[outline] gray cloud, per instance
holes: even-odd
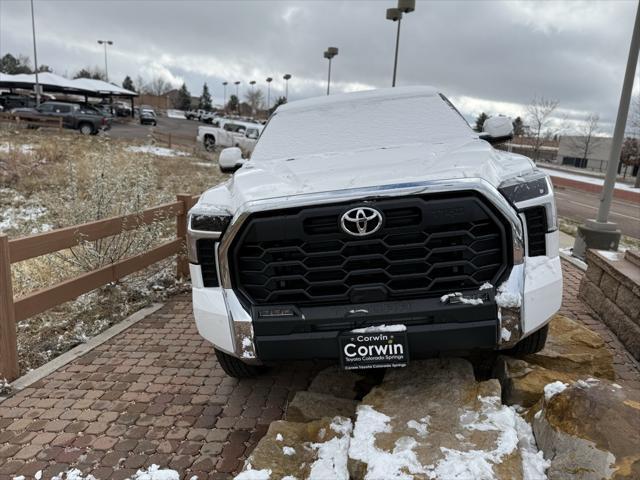
[[[109,54],[110,79],[121,82],[125,75],[149,77],[160,74],[177,82],[185,80],[192,93],[199,94],[203,82],[208,81],[217,102],[222,102],[222,80],[258,81],[263,88],[265,76],[274,76],[273,95],[281,93],[283,73],[291,73],[290,99],[322,94],[325,88],[327,63],[321,54],[328,45],[340,47],[340,54],[334,59],[333,92],[390,85],[396,26],[384,18],[385,9],[394,5],[395,1],[204,1],[179,1],[99,0],[89,1],[35,0],[40,62],[52,66],[57,73],[70,74],[86,65],[103,66],[102,52],[95,39],[108,38],[116,42]],[[604,128],[610,128],[615,116],[636,5],[633,1],[601,2],[551,2],[445,1],[439,2],[419,2],[415,11],[403,19],[398,84],[433,84],[459,103],[464,114],[471,118],[483,109],[493,113],[524,114],[524,107],[535,94],[558,99],[563,110],[559,114],[576,121],[593,111],[600,114]],[[0,52],[32,54],[29,3],[21,0],[0,0]]]

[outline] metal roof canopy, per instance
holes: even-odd
[[[78,95],[103,97],[108,96],[116,96],[133,98],[139,95],[137,93],[117,86],[101,80],[82,78],[71,80],[55,74],[46,72],[38,73],[39,84],[43,92],[74,94]],[[30,90],[34,90],[35,84],[35,74],[22,74],[12,75],[0,73],[0,88],[12,89],[17,88]]]

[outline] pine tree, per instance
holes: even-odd
[[[287,101],[286,97],[282,96],[281,96],[277,98],[274,104],[269,110],[269,114],[272,114],[277,108],[279,106],[287,103]]]
[[[185,83],[183,83],[179,90],[175,107],[181,110],[188,111],[191,107],[191,95],[187,88]]]
[[[239,105],[239,101],[237,96],[232,94],[229,99],[229,100],[227,104],[227,111],[232,112],[236,111],[237,110]]]
[[[517,116],[513,122],[513,133],[515,137],[522,136],[525,134],[525,127],[523,122],[520,116]]]
[[[203,86],[202,93],[199,99],[199,103],[198,108],[209,112],[212,108],[212,100],[206,81]]]
[[[481,112],[478,116],[475,121],[475,125],[474,130],[478,132],[482,132],[484,123],[489,117],[485,112]]]
[[[122,88],[126,89],[130,91],[135,91],[135,87],[133,82],[131,78],[127,75],[123,81],[122,84]]]

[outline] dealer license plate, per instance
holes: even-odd
[[[347,370],[403,367],[407,365],[409,356],[406,331],[383,332],[376,332],[358,333],[350,332],[340,335],[339,340],[342,367]]]

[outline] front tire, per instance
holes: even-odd
[[[549,324],[547,324],[518,343],[508,351],[509,354],[515,356],[522,356],[536,353],[542,350],[546,344],[549,328]]]
[[[80,125],[79,130],[81,134],[87,136],[93,134],[93,128],[92,124],[84,123]]]
[[[246,378],[252,378],[258,376],[264,371],[263,367],[253,365],[249,365],[243,362],[239,359],[217,349],[214,350],[218,361],[223,370],[228,376],[239,379]]]
[[[204,144],[205,150],[209,151],[210,152],[214,152],[216,147],[216,142],[214,137],[210,135],[206,135],[204,140]]]

